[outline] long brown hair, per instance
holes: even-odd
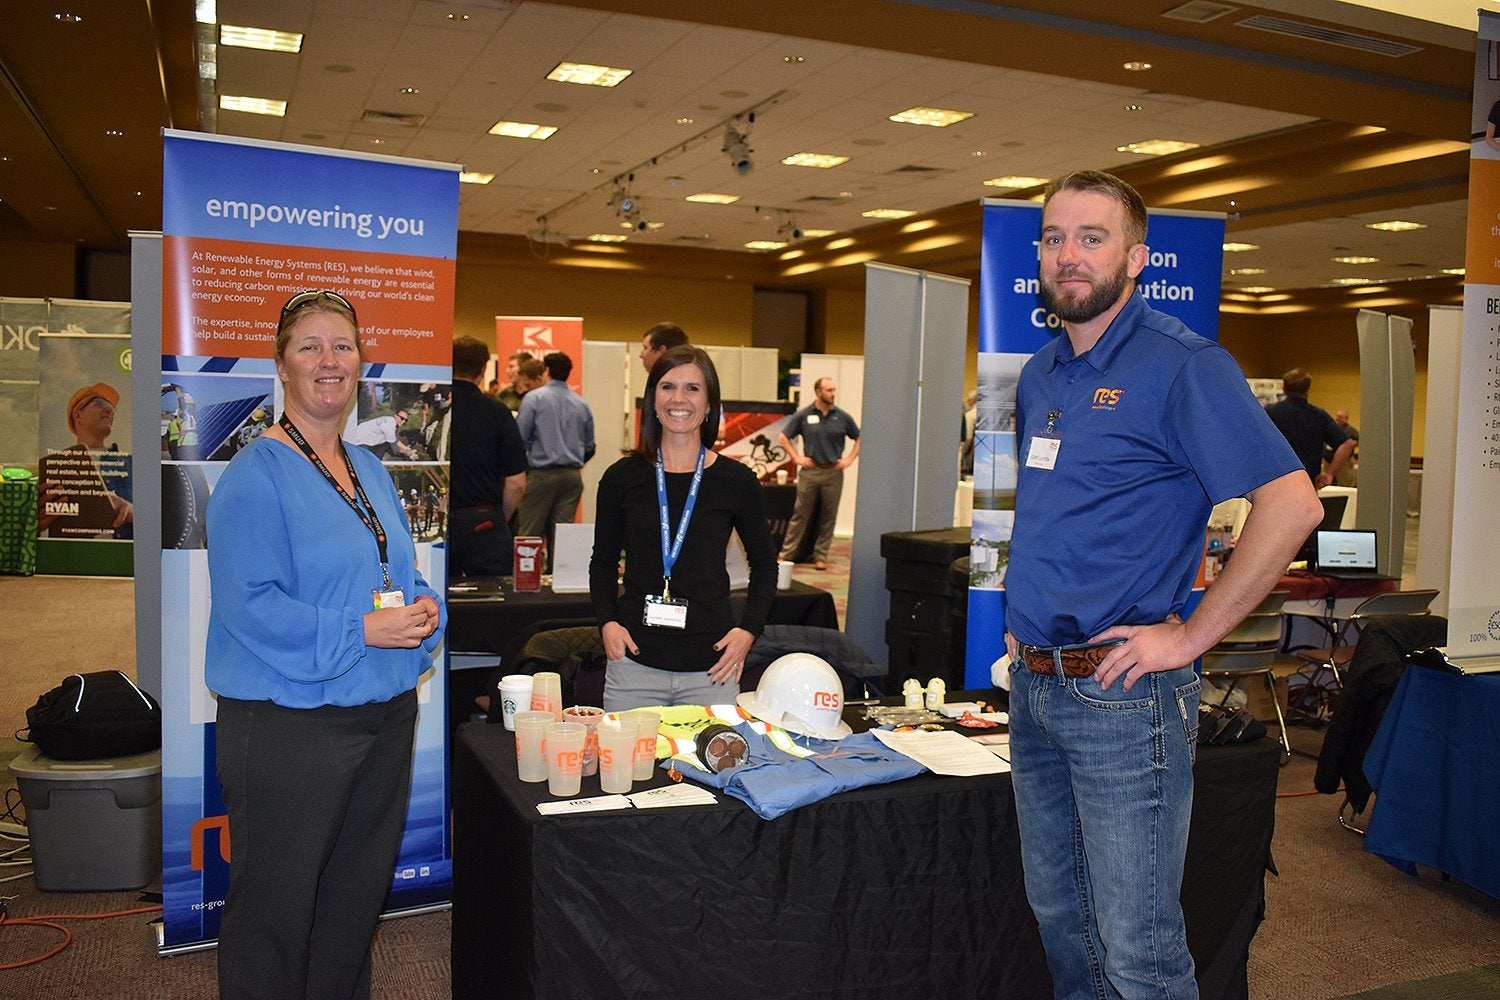
[[[683,345],[669,350],[656,361],[649,374],[643,398],[640,439],[634,454],[650,462],[655,462],[661,439],[661,425],[655,409],[655,396],[658,384],[671,370],[686,364],[698,365],[703,375],[708,404],[700,431],[700,438],[704,446],[711,449],[716,442],[721,414],[720,385],[715,366],[706,351],[691,345]]]

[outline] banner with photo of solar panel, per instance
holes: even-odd
[[[335,290],[356,305],[365,371],[343,436],[380,454],[401,496],[445,498],[449,488],[444,443],[449,414],[458,196],[457,166],[169,130],[164,139],[161,414],[163,803],[163,953],[188,949],[216,939],[233,849],[215,769],[215,700],[204,684],[204,652],[210,597],[204,507],[231,457],[274,423],[282,401],[273,356],[280,307],[292,294],[311,289]],[[445,904],[451,886],[445,652],[441,648],[418,687],[419,715],[406,827],[386,906],[388,913]],[[442,518],[424,514],[447,505],[406,504],[420,572],[440,591],[447,582]]]

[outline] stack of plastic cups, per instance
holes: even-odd
[[[598,725],[596,732],[599,750],[599,770],[601,791],[607,794],[622,794],[631,792],[634,767],[634,752],[638,727],[637,721],[627,714],[619,716],[618,720],[605,720]]]
[[[581,723],[565,722],[555,722],[545,726],[545,748],[547,761],[549,792],[557,797],[572,797],[580,793],[584,745],[588,728]]]
[[[516,712],[514,718],[518,764],[518,776],[521,781],[533,783],[548,780],[548,771],[545,753],[545,728],[554,722],[550,712],[528,710]]]
[[[541,671],[533,675],[533,686],[530,706],[532,710],[550,712],[557,723],[563,721],[562,715],[563,711],[560,674],[550,671]]]
[[[638,727],[635,745],[633,779],[637,781],[650,780],[655,766],[657,743],[657,734],[661,719],[660,713],[641,710],[635,710],[626,714],[634,717]]]

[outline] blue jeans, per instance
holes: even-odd
[[[1180,896],[1191,808],[1200,683],[1191,667],[1143,676],[1127,693],[1118,678],[1106,692],[1095,679],[1035,674],[1020,665],[1011,667],[1010,726],[1013,775],[1027,896],[1039,924],[1057,999],[1197,998],[1194,964],[1187,948]]]

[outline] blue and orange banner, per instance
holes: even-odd
[[[421,573],[439,588],[447,580],[442,539],[448,480],[445,448],[449,414],[458,196],[457,167],[168,130],[164,140],[161,427],[162,530],[163,882],[163,952],[187,950],[216,939],[233,849],[215,769],[215,700],[203,682],[209,591],[203,510],[230,457],[271,425],[282,401],[274,366],[274,342],[280,307],[292,294],[311,289],[337,290],[356,306],[366,369],[344,437],[379,454],[405,503]],[[405,832],[386,905],[387,913],[446,904],[451,884],[445,654],[439,653],[418,687],[419,713]]]
[[[982,238],[973,511],[965,682],[971,689],[991,685],[991,666],[1004,652],[1004,579],[1014,514],[1017,460],[1015,429],[1016,386],[1024,361],[1062,331],[1062,321],[1048,310],[1039,288],[1038,251],[1043,207],[1037,202],[993,199],[985,201]],[[1225,217],[1209,213],[1153,211],[1149,215],[1148,263],[1137,281],[1138,291],[1152,307],[1177,317],[1202,336],[1217,341]]]

